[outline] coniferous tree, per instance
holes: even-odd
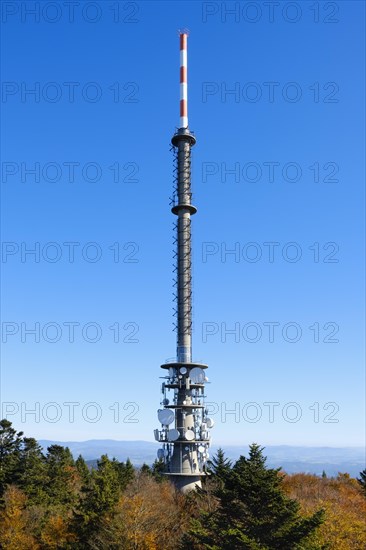
[[[155,459],[155,460],[152,466],[152,475],[155,480],[159,482],[163,480],[163,479],[167,477],[162,474],[165,470],[165,464],[163,460],[161,459]]]
[[[48,499],[47,493],[45,489],[47,482],[47,468],[45,456],[43,455],[42,448],[34,438],[28,438],[24,437],[22,447],[19,454],[20,458],[19,463],[19,472],[18,485],[24,492],[27,495],[29,504],[45,504]]]
[[[208,473],[212,475],[217,479],[224,483],[230,473],[232,468],[232,464],[230,460],[226,458],[223,450],[220,447],[212,459],[207,462],[207,469]]]
[[[90,478],[90,471],[82,455],[79,455],[76,461],[75,462],[75,466],[81,480],[82,484],[86,484]]]
[[[364,470],[360,472],[360,478],[357,478],[357,480],[360,486],[365,497],[366,497],[366,467]]]
[[[120,487],[122,491],[126,489],[127,485],[134,479],[135,475],[135,470],[129,458],[127,458],[126,463],[117,461],[118,460],[113,459],[113,465],[117,473]]]
[[[143,474],[147,475],[151,475],[152,472],[150,467],[145,463],[143,463],[140,469],[140,473]]]
[[[120,486],[118,473],[116,469],[115,462],[110,460],[107,455],[103,455],[98,462],[98,469],[92,470],[89,481],[82,487],[82,496],[74,511],[72,524],[73,528],[81,543],[81,548],[90,548],[89,543],[93,539],[100,529],[107,515],[113,516],[115,506],[118,501],[120,494]]]
[[[74,460],[69,448],[54,444],[48,447],[46,456],[47,478],[47,492],[53,503],[63,505],[72,504],[76,501],[75,484],[76,476],[77,474]]]
[[[213,550],[301,550],[308,548],[314,550],[320,547],[314,542],[309,542],[312,535],[323,521],[323,512],[319,511],[306,519],[299,514],[299,504],[286,496],[282,488],[282,481],[279,473],[280,469],[267,469],[265,465],[266,460],[259,445],[252,444],[249,451],[249,458],[241,456],[226,476],[224,485],[220,485],[216,492],[219,503],[217,510],[210,514],[205,513],[195,521],[192,530],[184,540],[183,548],[205,548]]]
[[[3,494],[7,484],[16,483],[19,476],[19,463],[23,432],[18,432],[12,427],[12,423],[6,419],[0,420],[0,498]]]

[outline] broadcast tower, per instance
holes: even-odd
[[[209,416],[204,402],[207,365],[192,360],[192,302],[191,217],[198,210],[191,203],[191,148],[197,141],[188,125],[187,62],[187,45],[188,33],[185,31],[180,34],[180,125],[171,140],[175,158],[175,185],[173,193],[171,211],[177,217],[175,227],[175,285],[177,348],[176,357],[161,366],[165,371],[163,378],[161,407],[158,411],[158,417],[162,428],[154,430],[155,439],[163,445],[158,451],[158,457],[165,462],[165,474],[170,476],[176,487],[185,492],[201,486],[201,478],[206,475],[205,464],[209,456],[208,449],[210,442],[210,430],[213,426],[213,421]]]

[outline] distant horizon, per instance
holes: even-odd
[[[331,476],[337,475],[337,472],[346,472],[355,477],[365,468],[366,463],[365,448],[361,446],[350,446],[346,447],[334,446],[280,445],[268,445],[257,443],[264,449],[264,455],[268,460],[267,464],[271,467],[281,467],[284,472],[291,473],[305,472],[320,475],[324,471]],[[156,441],[131,440],[127,441],[110,439],[75,441],[43,440],[38,440],[45,453],[52,444],[58,444],[69,448],[75,459],[79,454],[87,461],[98,461],[103,454],[121,461],[130,460],[137,467],[143,463],[152,464],[157,456],[158,446]],[[221,447],[228,459],[235,461],[241,456],[247,456],[252,442],[244,444],[228,444],[212,443],[210,453],[212,458],[217,452]]]
[[[268,444],[257,442],[245,443],[241,444],[235,443],[227,443],[212,441],[211,443],[211,447],[224,446],[226,445],[232,447],[250,446],[252,443],[256,443],[263,447],[292,447],[313,448],[337,448],[342,449],[346,448],[351,449],[351,448],[360,449],[366,449],[366,446],[362,445],[321,445],[299,444],[274,443]],[[78,440],[73,440],[69,439],[67,440],[43,438],[35,438],[39,441],[54,441],[68,443],[68,442],[77,443],[83,443],[96,441],[99,442],[132,442],[138,442],[155,444],[158,450],[158,443],[154,440],[150,440],[138,439],[134,440],[128,439],[117,439],[109,438]]]

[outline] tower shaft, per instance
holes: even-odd
[[[191,271],[192,267],[191,252],[191,215],[192,211],[191,204],[191,158],[190,143],[185,140],[180,140],[178,143],[177,162],[178,174],[178,202],[174,209],[174,213],[178,215],[177,224],[177,233],[176,237],[177,243],[177,361],[191,362],[192,356],[192,276]]]

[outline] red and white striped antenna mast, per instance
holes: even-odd
[[[187,54],[188,30],[184,30],[180,32],[180,124],[179,128],[188,128],[188,87]]]

